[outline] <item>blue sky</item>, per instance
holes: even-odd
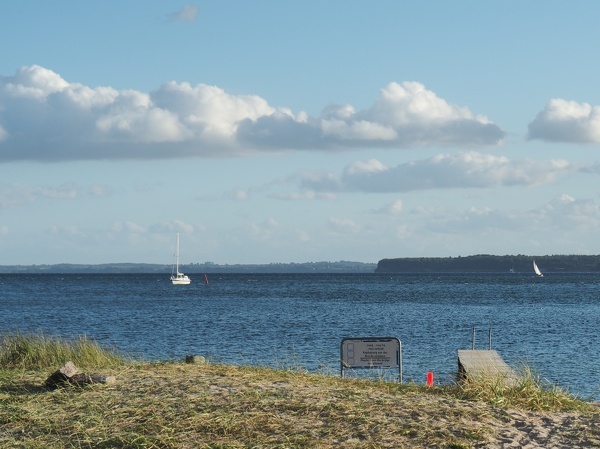
[[[141,262],[170,264],[178,231],[181,236],[181,263],[261,263],[353,260],[367,262],[396,257],[466,256],[476,254],[599,254],[600,95],[599,28],[600,3],[545,1],[343,1],[230,1],[183,3],[149,0],[118,2],[0,2],[0,265],[20,264]]]

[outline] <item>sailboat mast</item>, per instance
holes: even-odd
[[[188,285],[191,281],[189,277],[183,273],[179,272],[179,260],[180,238],[179,233],[177,233],[176,245],[175,264],[174,268],[175,268],[174,273],[172,273],[171,280],[174,285]]]
[[[177,233],[176,252],[176,274],[180,273],[179,272],[179,267],[178,269],[179,263],[179,233]]]

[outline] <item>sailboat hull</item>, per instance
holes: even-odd
[[[181,274],[183,275],[173,276],[171,277],[171,281],[173,285],[187,285],[191,283],[191,279],[186,275]]]

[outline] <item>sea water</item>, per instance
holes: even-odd
[[[437,382],[450,382],[456,375],[458,349],[488,349],[491,345],[513,368],[527,364],[545,381],[586,399],[600,400],[600,360],[598,356],[600,312],[600,274],[547,273],[542,279],[528,274],[208,274],[208,285],[203,274],[190,274],[192,285],[172,286],[168,274],[0,274],[0,333],[41,333],[68,339],[83,335],[127,355],[148,360],[181,360],[187,355],[202,355],[215,362],[297,368],[340,376],[340,345],[343,338],[396,337],[401,341],[404,382],[425,383],[428,372],[433,372]]]

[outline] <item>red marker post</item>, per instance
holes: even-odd
[[[434,385],[434,373],[432,372],[428,372],[427,375],[427,384],[429,387],[433,387]]]

